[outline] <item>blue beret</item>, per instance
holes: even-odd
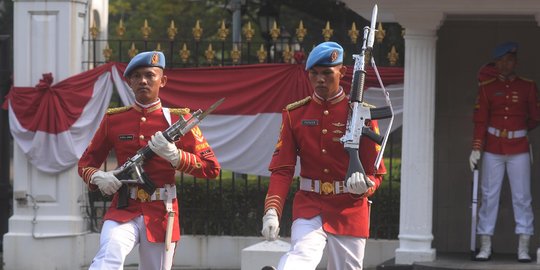
[[[133,57],[126,68],[124,73],[124,77],[128,77],[130,73],[134,70],[139,67],[156,67],[165,68],[165,57],[163,53],[158,51],[149,51],[147,52],[142,52]]]
[[[500,44],[494,49],[492,57],[495,59],[501,58],[503,56],[508,53],[517,53],[518,47],[519,47],[518,43],[514,42],[506,42],[501,44]]]
[[[308,70],[317,65],[320,66],[335,66],[343,63],[343,49],[338,43],[334,42],[323,42],[316,46],[310,53],[307,59],[305,69]]]

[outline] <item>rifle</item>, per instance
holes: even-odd
[[[479,173],[478,166],[475,164],[473,172],[473,176],[471,200],[471,227],[470,242],[471,260],[476,260],[476,240],[477,234],[476,236],[477,216],[477,205],[478,201],[477,197],[478,189],[478,181]]]
[[[352,54],[355,61],[349,101],[350,109],[347,122],[346,132],[340,140],[343,144],[345,149],[349,155],[349,163],[345,181],[354,173],[358,172],[365,174],[364,168],[359,158],[359,148],[361,137],[365,136],[382,146],[374,165],[376,169],[379,166],[394,116],[388,95],[384,88],[373,59],[371,59],[373,65],[380,83],[385,93],[388,106],[377,108],[372,108],[363,102],[365,78],[366,74],[365,65],[366,58],[370,56],[373,49],[376,20],[378,9],[376,4],[373,9],[371,23],[370,27],[364,27],[363,42],[362,48],[360,54]],[[365,123],[369,120],[385,119],[391,117],[391,121],[385,136],[381,136],[369,128]]]
[[[148,145],[136,151],[138,152],[126,161],[123,165],[118,168],[118,172],[114,174],[123,184],[119,190],[119,195],[117,207],[118,209],[127,208],[129,196],[128,184],[138,184],[149,194],[153,194],[156,188],[155,185],[144,171],[142,166],[145,160],[152,158],[156,155]],[[221,98],[207,109],[206,111],[198,110],[193,113],[190,118],[186,120],[182,117],[163,132],[164,137],[170,142],[174,142],[187,133],[223,102],[225,98]]]

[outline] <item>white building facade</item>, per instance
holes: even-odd
[[[465,138],[461,152],[447,159],[438,143],[446,139],[439,132],[444,129],[437,124],[447,113],[466,119],[472,112],[473,83],[471,93],[461,102],[469,112],[456,114],[436,108],[445,104],[437,101],[445,95],[437,88],[444,89],[439,83],[444,80],[438,72],[439,38],[441,34],[452,36],[451,29],[442,31],[441,26],[455,21],[488,20],[494,16],[513,23],[534,20],[537,24],[529,27],[537,28],[540,20],[540,3],[535,0],[464,0],[444,1],[422,0],[387,0],[374,1],[343,0],[350,8],[369,20],[374,3],[379,5],[379,20],[386,22],[398,22],[405,28],[405,76],[401,186],[400,232],[398,241],[369,241],[365,266],[374,266],[392,257],[400,264],[410,264],[421,261],[432,261],[436,259],[435,236],[445,236],[449,221],[441,221],[438,212],[446,209],[445,201],[434,197],[451,182],[440,174],[455,173],[457,186],[468,187],[467,159],[469,149],[466,140],[472,131],[471,123],[467,123],[460,134]],[[13,177],[14,213],[9,222],[9,231],[4,237],[4,269],[82,269],[89,264],[97,249],[99,235],[89,233],[81,208],[85,199],[85,188],[78,175],[75,167],[59,174],[49,174],[39,171],[29,162],[20,148],[14,143]],[[65,0],[47,1],[14,0],[14,85],[24,87],[35,85],[44,73],[53,72],[56,82],[83,71],[81,61],[89,52],[83,46],[83,37],[88,37],[89,26],[95,22],[102,38],[107,36],[108,1]],[[183,236],[183,241],[177,251],[174,264],[207,268],[240,268],[241,250],[262,240],[257,237],[215,237]],[[506,38],[501,36],[484,42],[491,45]],[[466,187],[455,191],[462,198],[466,198]],[[137,262],[137,254],[128,257],[128,264]],[[447,251],[454,248],[448,239],[446,243]],[[457,207],[466,208],[466,203],[458,202]],[[464,218],[461,227],[468,227]]]
[[[432,261],[436,259],[435,243],[449,251],[467,251],[470,229],[470,190],[472,174],[468,168],[468,157],[471,150],[473,105],[476,92],[476,74],[481,65],[489,60],[492,50],[498,43],[510,40],[518,41],[521,45],[518,55],[521,67],[528,72],[528,77],[538,82],[538,59],[536,51],[538,28],[540,21],[540,2],[532,0],[507,1],[503,0],[465,0],[443,1],[417,0],[394,0],[364,1],[344,0],[348,7],[366,18],[370,18],[373,5],[378,4],[379,20],[383,22],[398,22],[404,28],[405,50],[405,72],[402,150],[399,247],[395,252],[396,264],[410,264],[421,261]],[[512,213],[505,213],[511,206],[508,196],[502,196],[500,201],[510,206],[500,208],[499,220],[506,214],[506,220],[498,222],[496,234],[500,237],[493,246],[507,252],[515,252],[516,237],[513,232]],[[536,164],[533,168],[533,196],[539,196],[534,181]],[[536,251],[537,239],[531,245],[531,252]],[[461,239],[461,244],[454,244],[450,238]],[[529,136],[534,145],[534,133]]]

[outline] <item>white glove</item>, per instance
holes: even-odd
[[[154,153],[165,159],[171,163],[174,168],[178,167],[180,159],[179,153],[177,148],[175,144],[168,141],[164,136],[160,130],[151,136],[151,141],[148,141],[148,145]]]
[[[349,192],[356,194],[364,194],[368,189],[369,188],[375,185],[375,183],[366,176],[363,174],[359,172],[354,172],[349,178],[346,183],[347,188]]]
[[[275,209],[274,208],[270,208],[266,213],[263,218],[263,228],[261,233],[265,237],[267,241],[273,241],[277,239],[279,231],[279,223],[277,213]]]
[[[103,194],[107,195],[111,195],[115,193],[122,185],[122,183],[118,180],[114,174],[116,171],[105,172],[100,170],[96,172],[91,176],[90,184],[96,184]]]
[[[479,159],[480,159],[481,155],[481,154],[480,150],[472,150],[469,160],[470,164],[471,171],[474,171],[474,169],[477,164]]]

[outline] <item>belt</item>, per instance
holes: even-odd
[[[130,189],[130,198],[138,200],[142,202],[147,202],[154,201],[167,200],[168,196],[172,196],[171,199],[177,198],[176,197],[176,186],[171,184],[169,188],[166,187],[162,188],[156,188],[155,192],[154,193],[150,195],[143,189],[138,186],[131,186]]]
[[[329,195],[336,194],[349,193],[344,181],[323,182],[320,180],[315,180],[304,178],[300,178],[300,190],[317,193],[323,195]]]
[[[509,131],[505,129],[501,130],[493,127],[488,127],[488,133],[489,133],[497,137],[504,138],[512,139],[517,138],[521,138],[527,136],[527,131],[526,129],[511,131]]]

